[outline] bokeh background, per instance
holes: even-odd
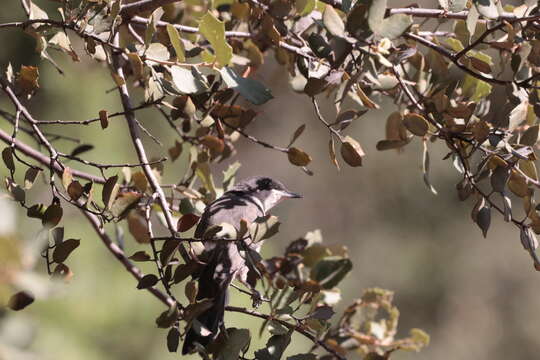
[[[439,194],[435,196],[423,184],[421,172],[421,144],[417,139],[402,152],[377,152],[374,144],[384,137],[385,119],[396,105],[376,98],[382,109],[368,113],[345,130],[361,143],[367,155],[362,168],[343,167],[338,173],[331,163],[327,151],[328,132],[316,118],[310,102],[305,96],[291,92],[286,74],[268,55],[264,70],[253,75],[272,89],[275,99],[256,109],[261,113],[248,132],[260,139],[283,146],[297,127],[305,122],[307,129],[297,144],[312,155],[314,176],[308,176],[289,163],[284,155],[240,139],[237,158],[214,168],[217,180],[222,169],[235,160],[242,162],[239,178],[259,174],[272,175],[305,196],[303,200],[284,203],[274,212],[283,222],[280,233],[264,249],[266,255],[281,253],[288,242],[314,229],[321,229],[325,242],[347,244],[354,263],[353,271],[342,284],[342,307],[361,295],[363,288],[378,286],[395,291],[395,301],[401,312],[400,336],[413,326],[430,333],[432,344],[420,353],[397,353],[394,359],[535,359],[540,351],[540,296],[539,275],[521,246],[517,230],[496,216],[486,240],[470,219],[471,201],[459,202],[454,185],[461,179],[449,160],[444,160],[445,146],[437,143],[431,145],[432,181]],[[155,327],[154,319],[163,310],[162,305],[146,292],[136,290],[136,282],[106,250],[76,210],[70,207],[63,220],[67,237],[81,239],[81,246],[67,262],[75,274],[70,284],[52,284],[43,276],[25,280],[37,287],[37,301],[23,312],[0,311],[0,360],[50,359],[63,360],[177,359],[180,355],[167,353],[165,343],[166,331]],[[0,72],[11,62],[16,70],[22,65],[39,65],[41,89],[31,103],[30,109],[38,119],[82,120],[95,117],[100,109],[120,110],[117,92],[106,92],[113,87],[107,67],[85,62],[70,64],[62,54],[52,53],[67,74],[61,77],[50,64],[38,60],[33,39],[19,30],[1,29]],[[98,123],[85,127],[74,126],[52,129],[97,145],[95,149],[85,155],[88,159],[109,162],[136,162],[124,119],[115,117],[106,131],[102,131]],[[41,223],[26,218],[23,211],[13,203],[1,201],[0,232],[12,235],[19,246],[32,246],[36,241]],[[138,112],[139,118],[150,131],[169,145],[175,137],[164,122],[151,110]],[[3,0],[0,23],[23,19],[23,13],[17,0]],[[185,166],[183,157],[166,169],[164,182],[173,182],[181,177]],[[259,321],[237,314],[228,314],[227,323],[237,326],[257,328]],[[165,151],[146,138],[146,145],[151,156],[163,156]],[[36,201],[49,202],[48,193],[38,187],[30,193]],[[295,337],[290,353],[305,350],[308,345],[303,338]],[[329,101],[321,99],[325,116],[334,118],[334,110]],[[136,246],[126,230],[126,252],[131,253]],[[234,294],[231,303],[249,305],[245,296]],[[0,96],[0,109],[14,111],[4,96]],[[68,153],[75,145],[64,141],[56,144]],[[48,9],[54,8],[55,2],[36,0],[37,4]],[[43,275],[43,263],[38,261],[35,268]],[[6,121],[0,121],[0,128],[10,130]],[[76,49],[82,54],[81,45],[75,41]],[[433,2],[425,1],[423,5],[434,6]],[[404,6],[395,0],[391,5]]]

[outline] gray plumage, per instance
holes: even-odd
[[[191,326],[187,332],[182,351],[183,355],[194,350],[196,342],[206,346],[217,337],[223,324],[224,309],[227,301],[227,290],[232,281],[236,278],[246,284],[249,268],[244,255],[236,243],[229,241],[221,242],[204,242],[205,249],[200,258],[207,263],[198,275],[199,291],[196,299],[209,299],[213,300],[212,307],[197,317],[197,321],[209,331],[210,335],[204,337]],[[285,198],[297,198],[301,196],[286,189],[282,183],[267,177],[256,176],[242,181],[206,207],[195,232],[195,238],[201,238],[211,226],[227,223],[238,229],[243,218],[249,224],[259,217],[265,216],[270,209]],[[248,246],[253,250],[259,252],[262,242],[252,243],[245,241],[243,245]]]

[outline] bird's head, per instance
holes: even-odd
[[[242,192],[249,196],[253,196],[259,199],[264,206],[265,211],[267,211],[276,205],[281,201],[287,198],[303,198],[300,194],[290,191],[280,182],[271,178],[262,176],[258,176],[250,178],[241,181],[235,186],[233,190]]]

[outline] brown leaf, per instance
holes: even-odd
[[[185,294],[187,298],[191,304],[195,303],[196,298],[199,290],[198,287],[198,282],[193,280],[188,282],[185,286]]]
[[[177,141],[175,141],[175,145],[167,150],[170,156],[172,161],[174,161],[181,155],[182,151],[182,144]]]
[[[398,149],[406,145],[409,142],[402,140],[380,140],[376,145],[377,150],[381,151],[393,149]]]
[[[341,153],[342,157],[347,164],[354,167],[362,166],[362,158],[366,155],[362,149],[360,144],[356,140],[349,136],[346,136],[342,143],[341,149]]]
[[[214,152],[220,154],[223,152],[225,145],[223,140],[215,136],[210,135],[206,135],[201,139],[201,143],[209,149]]]
[[[62,176],[62,183],[66,191],[73,180],[73,177],[71,169],[69,167],[65,167]]]
[[[490,132],[490,128],[486,121],[481,120],[475,124],[474,125],[471,130],[474,137],[479,143],[483,143],[488,137]]]
[[[99,113],[100,122],[102,129],[106,129],[108,127],[109,123],[108,113],[107,110],[100,110]]]
[[[181,217],[178,221],[177,226],[177,231],[182,232],[184,232],[190,229],[195,225],[197,224],[199,220],[199,216],[191,213],[190,214],[186,214]]]
[[[290,162],[294,165],[299,166],[307,166],[311,161],[312,160],[310,155],[299,149],[295,147],[293,147],[288,149],[288,158]]]
[[[340,166],[337,160],[336,155],[334,138],[332,136],[329,141],[329,152],[332,163],[335,165],[338,171],[340,170]]]
[[[35,90],[39,88],[39,82],[38,84],[39,76],[39,71],[37,67],[31,66],[21,66],[21,67],[17,81],[17,85],[21,91],[25,94],[32,94]]]
[[[142,171],[138,171],[132,175],[132,180],[136,188],[140,191],[144,193],[148,187],[148,183],[147,179],[145,175]]]
[[[78,181],[74,181],[69,184],[69,185],[67,189],[68,194],[73,201],[77,201],[82,195],[84,190],[83,191],[83,187]]]
[[[146,221],[135,209],[129,212],[127,218],[128,224],[128,228],[131,234],[138,243],[150,243],[150,238],[148,232],[148,227]]]

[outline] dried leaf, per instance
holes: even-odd
[[[335,148],[335,144],[334,139],[333,137],[330,137],[329,144],[329,152],[330,158],[332,162],[336,167],[338,171],[340,170],[340,166],[337,160]]]
[[[430,165],[430,159],[426,141],[424,141],[423,144],[423,159],[422,163],[423,177],[424,182],[431,192],[435,195],[437,195],[437,191],[436,190],[431,184],[429,179]]]
[[[413,134],[419,136],[425,136],[429,128],[429,125],[426,119],[422,116],[418,114],[414,113],[410,113],[405,116],[403,122],[404,126]]]
[[[69,184],[69,185],[67,189],[68,194],[70,198],[74,201],[77,201],[82,195],[84,191],[83,187],[78,181],[74,181]]]
[[[349,136],[346,136],[343,140],[341,147],[341,155],[344,161],[349,165],[353,167],[362,166],[362,158],[366,155],[361,147],[361,146],[356,140]]]
[[[102,129],[106,129],[108,126],[109,125],[108,114],[107,110],[100,110],[99,113],[100,122]]]
[[[73,180],[73,177],[71,169],[69,167],[65,167],[62,176],[62,183],[66,191]]]
[[[195,303],[196,298],[198,293],[198,282],[193,280],[188,282],[185,286],[185,293],[186,297],[191,304]]]
[[[312,160],[310,155],[303,151],[295,147],[291,147],[293,148],[289,148],[287,152],[289,161],[292,164],[296,166],[307,166],[311,161]]]

